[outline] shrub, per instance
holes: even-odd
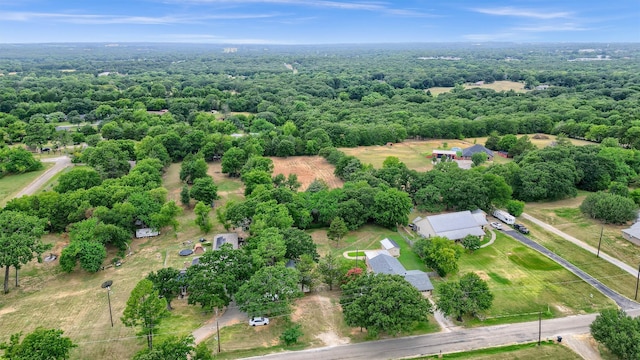
[[[280,336],[280,338],[281,342],[288,346],[292,345],[298,342],[298,338],[299,338],[304,335],[302,331],[301,330],[301,326],[300,324],[296,324],[292,326],[283,331],[283,332]]]
[[[508,212],[512,215],[517,217],[521,215],[523,213],[525,204],[524,202],[517,200],[509,200],[506,204],[506,208]]]
[[[614,194],[602,192],[599,192],[588,195],[580,206],[580,210],[585,214],[593,218],[601,220],[606,223],[623,224],[636,218],[637,214],[637,206],[632,199]]]

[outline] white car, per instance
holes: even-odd
[[[494,228],[498,230],[502,230],[502,225],[500,223],[496,222],[491,222],[490,225]]]
[[[249,320],[249,325],[251,326],[255,326],[268,325],[269,323],[269,318],[263,317],[254,317]]]

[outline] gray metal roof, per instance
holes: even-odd
[[[494,155],[493,151],[490,150],[480,144],[476,144],[468,148],[466,148],[462,150],[462,156],[465,157],[470,157],[474,154],[476,153],[483,152],[490,156],[491,157],[495,156]]]
[[[435,232],[439,233],[463,229],[478,226],[477,222],[475,218],[470,211],[460,211],[462,212],[449,213],[431,216],[428,216],[427,218]]]
[[[395,258],[391,256],[385,254],[381,254],[369,260],[369,264],[374,273],[395,274],[399,275],[403,275],[406,271],[400,262]]]
[[[629,228],[625,229],[622,230],[622,232],[627,234],[636,238],[640,238],[640,222],[638,222],[634,224]]]
[[[398,244],[394,241],[388,238],[386,238],[380,241],[380,242],[383,247],[388,250],[389,249],[396,248],[400,248]]]
[[[405,272],[404,278],[413,286],[420,291],[426,291],[433,290],[434,287],[430,280],[429,276],[425,272],[418,270],[410,270]]]

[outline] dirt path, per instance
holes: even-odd
[[[595,343],[591,340],[593,339],[588,335],[582,334],[577,334],[569,336],[563,338],[563,343],[584,359],[587,360],[601,360],[602,358],[599,352],[595,347]]]
[[[25,195],[32,195],[37,191],[45,184],[54,176],[61,171],[67,167],[72,166],[71,160],[67,155],[59,157],[53,158],[43,159],[42,162],[53,162],[56,164],[46,171],[16,194],[15,198],[21,197]]]
[[[495,242],[496,238],[496,235],[493,229],[490,228],[489,230],[491,234],[491,238],[490,241],[480,247],[483,248],[491,245]]]
[[[523,212],[522,217],[532,222],[548,231],[553,233],[578,246],[585,250],[590,251],[593,255],[597,254],[597,249],[572,236],[569,235],[546,223]],[[628,273],[634,276],[638,276],[638,270],[615,258],[601,251],[600,252],[600,257],[606,261],[618,267]]]
[[[217,319],[215,315],[201,327],[193,331],[192,334],[194,337],[196,345],[197,344],[205,340],[216,333],[216,323],[219,328],[236,324],[244,321],[248,321],[247,315],[239,310],[235,303],[231,303]]]

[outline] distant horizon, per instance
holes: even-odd
[[[86,43],[188,43],[250,45],[309,45],[403,43],[474,43],[497,42],[520,43],[640,43],[640,8],[637,0],[622,0],[606,3],[594,0],[568,0],[560,2],[549,0],[522,0],[517,2],[500,0],[473,1],[469,0],[438,1],[414,0],[393,1],[339,0],[97,0],[89,2],[80,0],[62,0],[54,2],[43,0],[0,0],[0,44]]]
[[[439,44],[437,45],[448,44],[471,45],[475,46],[495,44],[532,45],[563,45],[598,44],[605,45],[618,44],[627,45],[640,44],[640,41],[552,41],[546,42],[540,41],[536,42],[500,41],[487,41],[483,42],[471,41],[440,41],[420,42],[416,41],[412,42],[379,42],[341,43],[272,43],[268,44],[260,43],[236,43],[214,42],[190,42],[168,41],[66,41],[39,42],[5,43],[0,42],[0,46],[5,45],[68,45],[79,44],[110,45],[114,47],[121,45],[141,44],[156,45],[168,44],[173,45],[198,45],[243,46],[338,46],[361,45],[390,45],[394,46],[403,45],[410,45],[415,44],[420,45]]]

